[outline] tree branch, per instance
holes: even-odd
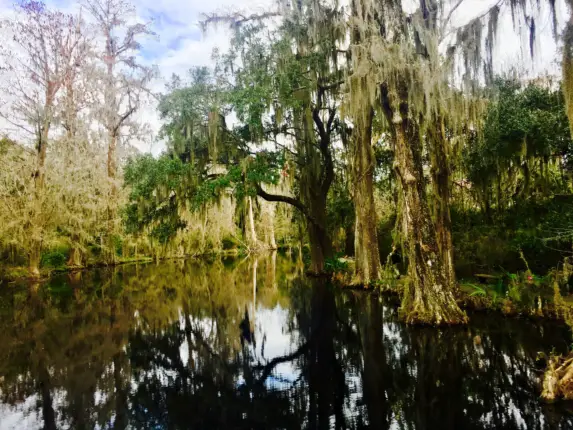
[[[310,213],[307,207],[299,200],[295,198],[287,196],[271,194],[266,192],[259,184],[255,184],[257,195],[267,201],[272,202],[281,202],[289,204],[294,207],[298,209],[307,219],[310,222],[317,227],[321,227],[316,220]]]

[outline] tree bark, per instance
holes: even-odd
[[[115,263],[116,259],[116,255],[113,240],[113,235],[115,230],[116,204],[117,195],[116,178],[116,158],[117,136],[115,131],[112,131],[109,137],[107,160],[107,170],[110,189],[109,190],[107,213],[107,230],[107,262],[111,264]]]
[[[249,234],[248,241],[250,245],[251,249],[258,249],[258,240],[255,228],[252,197],[248,196],[248,210],[249,230]]]
[[[69,258],[66,265],[73,267],[83,267],[83,256],[78,244],[79,239],[79,235],[72,235],[72,245]]]
[[[344,251],[345,255],[349,256],[354,255],[355,237],[355,227],[351,225],[345,227],[345,238]]]
[[[275,219],[275,208],[272,204],[268,205],[269,228],[269,248],[272,250],[276,250],[277,248],[275,233],[274,223]]]
[[[381,269],[377,236],[377,224],[376,210],[374,202],[373,178],[374,170],[374,156],[372,148],[372,132],[373,110],[369,104],[364,103],[364,107],[359,110],[354,120],[352,156],[352,177],[354,193],[355,221],[355,270],[353,283],[367,286],[378,280],[381,274]]]
[[[51,124],[50,120],[46,119],[43,123],[38,137],[36,159],[36,170],[34,176],[35,184],[35,190],[34,199],[35,205],[34,209],[35,223],[40,225],[42,214],[42,197],[45,184],[45,162],[46,158],[48,137]],[[29,263],[29,271],[31,276],[36,278],[40,276],[40,266],[42,242],[42,238],[33,233],[30,252]],[[48,100],[45,106],[46,113],[51,110],[51,100],[47,94]]]
[[[315,274],[319,274],[324,272],[326,259],[332,258],[333,254],[332,242],[330,237],[324,226],[326,226],[326,196],[317,196],[309,202],[310,212],[317,223],[307,222],[307,227],[308,231],[311,257],[310,271]]]
[[[437,123],[440,127],[439,132],[435,133],[431,136],[431,146],[430,150],[431,164],[432,185],[434,197],[434,214],[436,226],[436,237],[446,276],[446,281],[452,291],[456,289],[456,282],[454,266],[453,244],[451,232],[450,197],[450,171],[448,161],[444,125],[442,119],[438,119]]]
[[[37,239],[33,239],[32,246],[30,250],[29,257],[29,272],[31,276],[35,278],[39,278],[40,276],[41,248],[41,240]]]
[[[421,140],[415,124],[410,121],[407,100],[407,93],[400,94],[399,111],[395,113],[385,108],[385,114],[391,121],[395,143],[395,167],[401,188],[402,208],[402,231],[404,236],[406,252],[409,261],[408,268],[409,279],[403,294],[401,312],[407,323],[437,325],[466,323],[468,318],[456,302],[440,252],[436,238],[436,229],[431,219],[425,189],[422,162],[422,151]],[[383,89],[383,106],[391,106],[388,99],[388,93]]]
[[[104,100],[107,111],[105,128],[106,127],[108,134],[107,169],[109,188],[107,207],[107,235],[106,239],[107,245],[107,250],[106,257],[107,263],[113,264],[116,260],[113,238],[115,229],[116,203],[117,195],[116,178],[117,168],[116,164],[118,135],[120,123],[118,123],[118,108],[116,98],[116,92],[114,86],[114,67],[117,60],[117,56],[114,50],[115,41],[114,43],[111,33],[111,23],[106,23],[107,27],[105,32],[106,40],[106,51],[107,79]]]
[[[356,76],[350,76],[351,111],[353,124],[351,143],[352,165],[352,184],[354,193],[355,223],[355,271],[352,283],[367,286],[378,280],[381,275],[381,268],[377,234],[377,220],[374,199],[373,181],[375,161],[372,146],[372,129],[374,113],[370,100],[370,89],[366,77],[358,73],[366,60],[361,50],[352,50],[352,63]],[[367,22],[368,18],[364,14],[366,9],[358,0],[353,0],[350,5],[353,18],[356,22]],[[360,45],[367,34],[362,34],[360,27],[354,26],[351,32],[351,39],[354,46]]]

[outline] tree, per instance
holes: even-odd
[[[6,22],[8,28],[13,37],[13,48],[5,47],[4,56],[8,76],[4,90],[8,99],[2,115],[7,121],[33,139],[35,151],[35,166],[32,175],[34,182],[34,190],[26,218],[27,232],[32,244],[28,247],[30,274],[38,278],[44,232],[42,227],[46,221],[46,208],[49,204],[45,196],[46,174],[46,159],[52,130],[58,114],[58,96],[76,64],[70,59],[75,58],[77,49],[83,42],[83,36],[80,20],[72,16],[49,10],[43,3],[35,1],[25,1],[18,6],[15,20]]]
[[[370,101],[371,96],[368,81],[370,77],[361,72],[362,67],[367,66],[361,44],[371,38],[370,30],[363,31],[359,23],[363,23],[369,18],[364,14],[368,13],[359,0],[354,0],[351,4],[351,17],[350,21],[352,70],[349,74],[348,80],[349,96],[349,106],[348,110],[354,126],[351,138],[351,154],[352,184],[355,213],[355,274],[354,282],[365,285],[378,280],[381,275],[380,258],[376,225],[377,219],[374,201],[374,181],[375,159],[372,144],[372,133],[374,117],[374,110]]]
[[[301,2],[282,7],[283,23],[277,28],[272,30],[264,24],[264,20],[279,13],[268,13],[244,19],[235,15],[207,18],[206,24],[223,21],[231,24],[234,33],[231,53],[223,59],[222,67],[231,72],[233,83],[230,99],[237,116],[243,125],[244,137],[249,142],[271,144],[273,149],[255,157],[251,165],[257,169],[245,175],[246,192],[272,202],[287,203],[300,211],[306,223],[311,255],[311,272],[320,273],[324,270],[324,261],[332,256],[332,244],[327,229],[327,198],[334,176],[334,165],[332,146],[340,127],[337,117],[338,90],[342,82],[342,72],[336,67],[331,67],[330,59],[336,56],[338,38],[343,34],[332,30],[331,22],[338,22],[340,10],[326,5]],[[279,170],[295,179],[294,196],[272,194],[265,189],[265,176],[271,185],[277,182]],[[268,174],[261,176],[261,162],[280,161],[266,166]],[[310,19],[314,24],[312,33],[307,31]]]
[[[103,96],[94,110],[97,119],[107,133],[107,174],[109,182],[108,221],[108,260],[113,262],[115,255],[112,251],[111,237],[116,230],[115,201],[117,197],[117,150],[121,138],[127,139],[129,134],[134,135],[138,125],[133,121],[133,114],[140,108],[145,96],[149,93],[148,86],[155,73],[154,69],[137,62],[136,55],[141,48],[139,38],[153,34],[148,25],[140,23],[128,24],[134,12],[134,8],[129,2],[122,0],[85,0],[86,8],[96,23],[101,43],[95,50],[98,66],[99,79],[103,86]]]
[[[545,84],[531,83],[525,85],[514,79],[500,79],[496,81],[494,89],[495,93],[487,109],[483,130],[464,150],[464,162],[468,178],[475,186],[477,200],[485,213],[491,217],[491,208],[495,208],[499,216],[509,207],[518,206],[527,200],[548,198],[552,193],[558,193],[567,191],[564,175],[567,165],[568,155],[573,147],[561,89],[552,88],[550,81]]]
[[[362,42],[354,48],[353,57],[360,67],[355,66],[351,75],[355,83],[353,106],[360,107],[367,104],[384,116],[387,129],[393,141],[395,170],[400,186],[399,212],[401,232],[405,245],[408,262],[409,283],[403,296],[402,311],[407,321],[414,323],[447,324],[464,322],[466,318],[454,299],[455,283],[453,268],[451,240],[440,240],[440,236],[447,237],[448,224],[444,222],[449,213],[447,161],[443,147],[442,118],[447,117],[450,124],[456,125],[461,122],[456,112],[465,111],[464,100],[449,88],[449,64],[437,50],[445,23],[436,21],[439,9],[435,3],[423,1],[414,13],[406,13],[401,5],[391,2],[376,3],[364,0],[353,3],[353,38]],[[438,143],[427,147],[435,154],[433,170],[442,173],[443,177],[433,179],[443,186],[435,188],[443,205],[436,222],[432,221],[423,172],[422,149],[432,134]],[[371,120],[365,110],[361,117]]]

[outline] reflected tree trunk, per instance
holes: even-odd
[[[271,284],[273,289],[277,289],[278,286],[276,276],[277,252],[276,250],[271,253]]]
[[[49,372],[42,360],[40,360],[40,365],[38,377],[40,392],[41,392],[43,424],[43,430],[57,430],[55,414],[53,406],[53,400],[51,394],[51,384]]]
[[[311,302],[311,339],[308,359],[309,413],[308,421],[310,429],[326,430],[331,428],[331,416],[335,415],[335,429],[346,428],[343,408],[346,385],[343,371],[336,355],[334,344],[336,325],[336,307],[334,295],[324,279],[314,279],[313,284],[313,290]]]
[[[364,367],[362,373],[362,380],[364,397],[368,414],[369,428],[374,429],[388,428],[388,404],[384,387],[392,387],[392,370],[384,372],[387,362],[383,340],[383,332],[382,307],[378,297],[361,295],[359,301],[359,330],[364,362]]]
[[[252,312],[252,316],[251,331],[254,331],[254,329],[256,321],[256,311],[257,289],[257,276],[258,262],[258,258],[255,258],[253,264],[253,295]]]
[[[112,306],[112,311],[110,320],[111,326],[111,336],[113,337],[117,352],[113,356],[113,371],[115,410],[115,414],[114,429],[126,429],[128,425],[128,402],[127,367],[127,356],[123,349],[124,345],[123,335],[119,326],[118,317],[118,307],[121,305],[115,302]],[[114,272],[115,275],[115,267]]]

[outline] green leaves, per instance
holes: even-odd
[[[515,183],[515,189],[510,191],[515,196],[528,194],[528,189],[535,187],[547,191],[548,181],[546,168],[549,161],[556,157],[567,157],[573,148],[561,91],[546,84],[542,86],[533,84],[522,86],[520,82],[512,79],[496,81],[497,96],[490,105],[486,114],[483,133],[472,136],[472,141],[467,145],[464,156],[469,179],[481,188],[482,192],[492,194],[498,191],[496,182]]]
[[[157,238],[161,243],[165,243],[176,234],[177,230],[185,226],[179,216],[179,200],[188,193],[187,180],[191,171],[191,166],[182,162],[179,158],[173,158],[167,155],[163,155],[157,159],[150,155],[143,155],[136,158],[129,160],[125,168],[124,179],[125,185],[131,188],[129,196],[129,203],[123,211],[123,219],[126,230],[130,233],[136,233],[148,228],[151,236]]]

